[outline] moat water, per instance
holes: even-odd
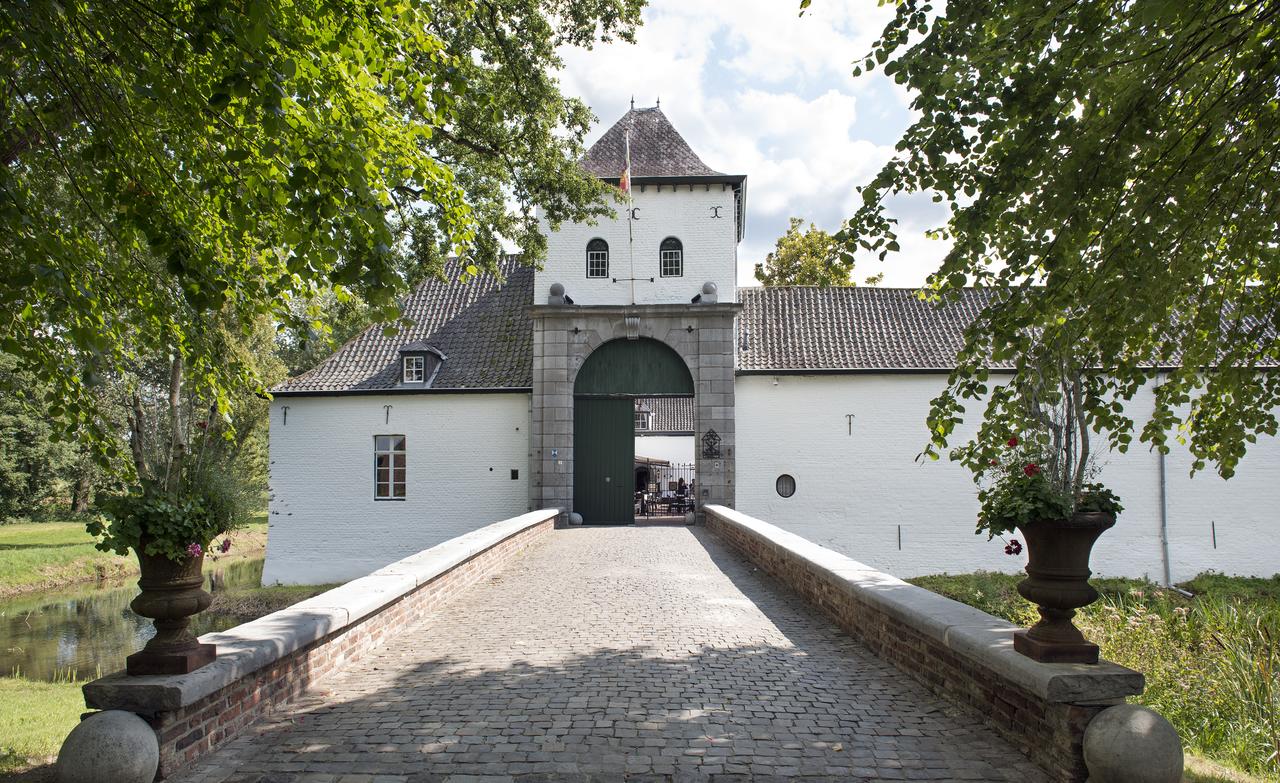
[[[60,590],[32,593],[0,601],[0,675],[19,674],[33,680],[58,680],[70,677],[84,679],[110,673],[124,668],[126,656],[140,649],[155,632],[150,620],[133,613],[128,605],[139,592],[134,578],[79,584]],[[206,590],[261,586],[263,559],[236,562],[206,571]],[[201,615],[194,618],[192,626],[197,634],[224,630],[237,624],[233,618]]]

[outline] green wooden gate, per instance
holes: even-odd
[[[633,468],[634,464],[634,408],[631,398],[583,398],[575,398],[574,469],[574,509],[588,524],[629,524],[634,522]]]
[[[634,522],[634,396],[692,396],[694,389],[692,377],[683,359],[666,344],[652,339],[610,341],[597,348],[585,361],[575,380],[574,465],[574,510],[582,515],[584,523],[607,524],[628,524]]]

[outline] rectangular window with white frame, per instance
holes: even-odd
[[[660,262],[660,273],[662,277],[679,277],[683,276],[683,254],[682,249],[665,249],[661,251]]]
[[[406,496],[406,439],[404,435],[375,435],[375,500],[404,500]]]
[[[425,357],[421,356],[406,356],[403,360],[403,382],[408,383],[419,383],[425,381]]]
[[[607,251],[588,251],[587,256],[587,277],[592,278],[604,278],[608,277],[608,252]]]
[[[650,414],[645,411],[636,410],[635,413],[635,430],[650,430]]]

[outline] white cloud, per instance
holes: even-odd
[[[860,204],[856,186],[867,183],[892,154],[892,145],[910,121],[907,92],[879,74],[852,79],[851,61],[868,50],[892,11],[860,3],[818,0],[803,18],[798,16],[799,3],[785,0],[656,0],[646,8],[636,44],[615,43],[590,50],[565,49],[561,81],[566,91],[587,101],[601,121],[588,141],[592,141],[626,111],[634,94],[637,106],[648,106],[661,96],[663,110],[697,153],[714,169],[749,176],[747,236],[740,250],[740,280],[749,282],[752,268],[771,248],[793,215],[834,232]],[[894,201],[896,215],[900,206],[902,257],[890,263],[862,262],[856,274],[860,279],[884,268],[886,285],[918,285],[937,264],[947,248],[922,237],[923,230],[937,225],[943,216],[932,204],[911,199]]]

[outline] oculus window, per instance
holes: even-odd
[[[406,496],[406,439],[404,435],[375,435],[375,500],[404,500]]]
[[[608,270],[609,258],[609,250],[607,241],[597,238],[592,240],[587,244],[586,259],[586,273],[588,278],[607,278],[609,274]]]
[[[669,237],[661,242],[660,249],[660,277],[683,277],[683,250],[681,241],[673,237]]]
[[[793,476],[786,474],[782,474],[776,479],[775,486],[778,495],[784,498],[788,498],[794,495],[796,488],[796,482]]]

